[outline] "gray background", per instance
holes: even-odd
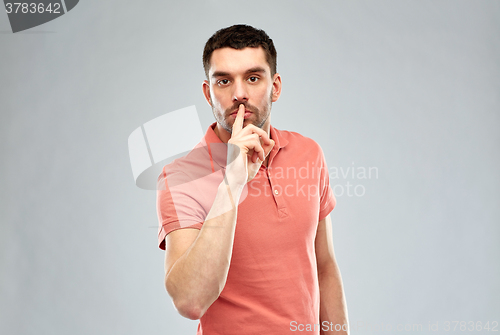
[[[399,325],[422,324],[422,334],[436,334],[427,330],[429,322],[438,322],[441,331],[445,321],[500,321],[499,211],[500,123],[500,1],[331,1],[315,2],[273,1],[124,2],[116,1],[81,1],[72,11],[55,20],[22,33],[11,34],[6,13],[0,13],[0,148],[1,152],[0,197],[0,334],[194,334],[197,323],[178,316],[163,287],[163,252],[157,248],[157,222],[154,191],[141,190],[134,185],[126,141],[131,131],[157,116],[195,104],[205,131],[214,118],[200,91],[204,76],[200,59],[204,43],[215,30],[240,22],[263,28],[274,39],[278,52],[278,68],[283,80],[283,95],[273,107],[272,123],[275,127],[299,132],[316,140],[323,147],[329,168],[376,167],[379,175],[366,179],[348,177],[331,178],[332,186],[350,184],[364,186],[364,196],[338,195],[336,209],[332,213],[335,250],[343,276],[353,333],[409,333],[394,329]],[[368,326],[392,325],[393,331],[370,331]]]

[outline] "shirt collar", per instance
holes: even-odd
[[[221,141],[219,137],[215,134],[214,128],[217,122],[213,122],[208,128],[204,137],[202,138],[201,143],[204,146],[208,148],[209,154],[212,160],[221,168],[225,168],[226,164],[227,152],[227,144]],[[280,149],[285,147],[289,141],[284,137],[282,132],[270,125],[270,138],[274,140],[275,144],[270,154],[269,161],[271,162],[272,157],[274,157]],[[213,171],[215,166],[212,166]]]

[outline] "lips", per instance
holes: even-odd
[[[250,117],[253,113],[251,111],[247,110],[245,110],[244,119],[246,119]],[[230,114],[230,117],[235,118],[236,118],[237,114],[237,112],[232,112],[234,113]]]

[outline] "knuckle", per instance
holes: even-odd
[[[250,124],[246,127],[254,133],[259,132],[262,130],[256,126],[252,124]]]

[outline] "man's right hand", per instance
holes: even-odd
[[[243,186],[255,177],[261,166],[272,149],[275,143],[265,131],[252,124],[250,124],[243,128],[245,107],[242,103],[239,107],[233,126],[231,137],[228,142],[228,146],[226,174],[229,183],[239,186]]]

